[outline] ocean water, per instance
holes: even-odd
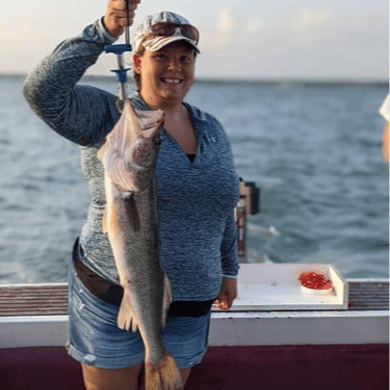
[[[382,159],[381,144],[383,120],[378,114],[378,110],[388,91],[386,86],[374,84],[357,85],[329,84],[210,82],[195,82],[186,100],[190,103],[216,116],[224,126],[232,145],[237,172],[245,181],[254,181],[261,190],[259,214],[248,217],[247,246],[249,262],[300,263],[321,263],[334,264],[346,278],[387,278],[389,274],[388,246],[389,236],[389,166]],[[21,283],[64,282],[73,241],[80,232],[86,216],[90,197],[80,167],[80,147],[58,136],[31,111],[21,93],[24,77],[0,76],[0,157],[1,161],[0,190],[0,284]],[[116,81],[111,79],[86,79],[81,83],[87,83],[116,93]]]

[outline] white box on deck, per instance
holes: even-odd
[[[238,279],[238,297],[235,301],[231,310],[236,311],[269,310],[335,310],[348,308],[348,285],[340,273],[335,266],[326,264],[263,264],[240,264],[240,269]],[[333,283],[333,290],[327,295],[318,295],[309,293],[302,290],[300,282],[298,278],[302,272],[314,271],[325,275]]]

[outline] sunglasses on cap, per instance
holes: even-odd
[[[153,35],[166,37],[175,35],[179,28],[181,35],[192,40],[197,44],[199,40],[199,33],[197,29],[193,26],[188,24],[177,24],[170,22],[158,22],[151,26],[151,28]]]

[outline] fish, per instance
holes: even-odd
[[[152,111],[142,111],[134,108],[132,100],[128,98],[125,102],[121,116],[97,154],[103,165],[104,171],[106,202],[102,225],[103,232],[108,235],[119,277],[119,282],[124,291],[117,319],[117,326],[121,329],[134,332],[138,330],[145,347],[145,390],[177,390],[182,388],[181,376],[175,362],[162,343],[161,332],[165,324],[167,311],[172,300],[172,294],[169,279],[160,266],[159,257],[159,242],[154,173],[161,141],[161,133],[164,122],[164,114],[162,110]]]

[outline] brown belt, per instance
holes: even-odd
[[[79,243],[79,238],[78,237],[74,243],[72,255],[74,267],[78,277],[84,286],[93,294],[102,300],[113,305],[120,306],[123,296],[123,288],[106,280],[94,272],[81,261],[79,254],[82,249]],[[198,317],[208,314],[211,309],[214,299],[207,301],[175,301],[171,303],[168,312],[168,316],[175,317],[181,316]]]
[[[80,258],[79,254],[82,249],[79,243],[79,238],[77,238],[74,244],[72,258],[73,256],[73,264],[78,277],[84,286],[93,294],[102,300],[108,303],[120,306],[122,300],[123,294],[123,289],[121,286],[113,284],[99,276],[82,262]]]

